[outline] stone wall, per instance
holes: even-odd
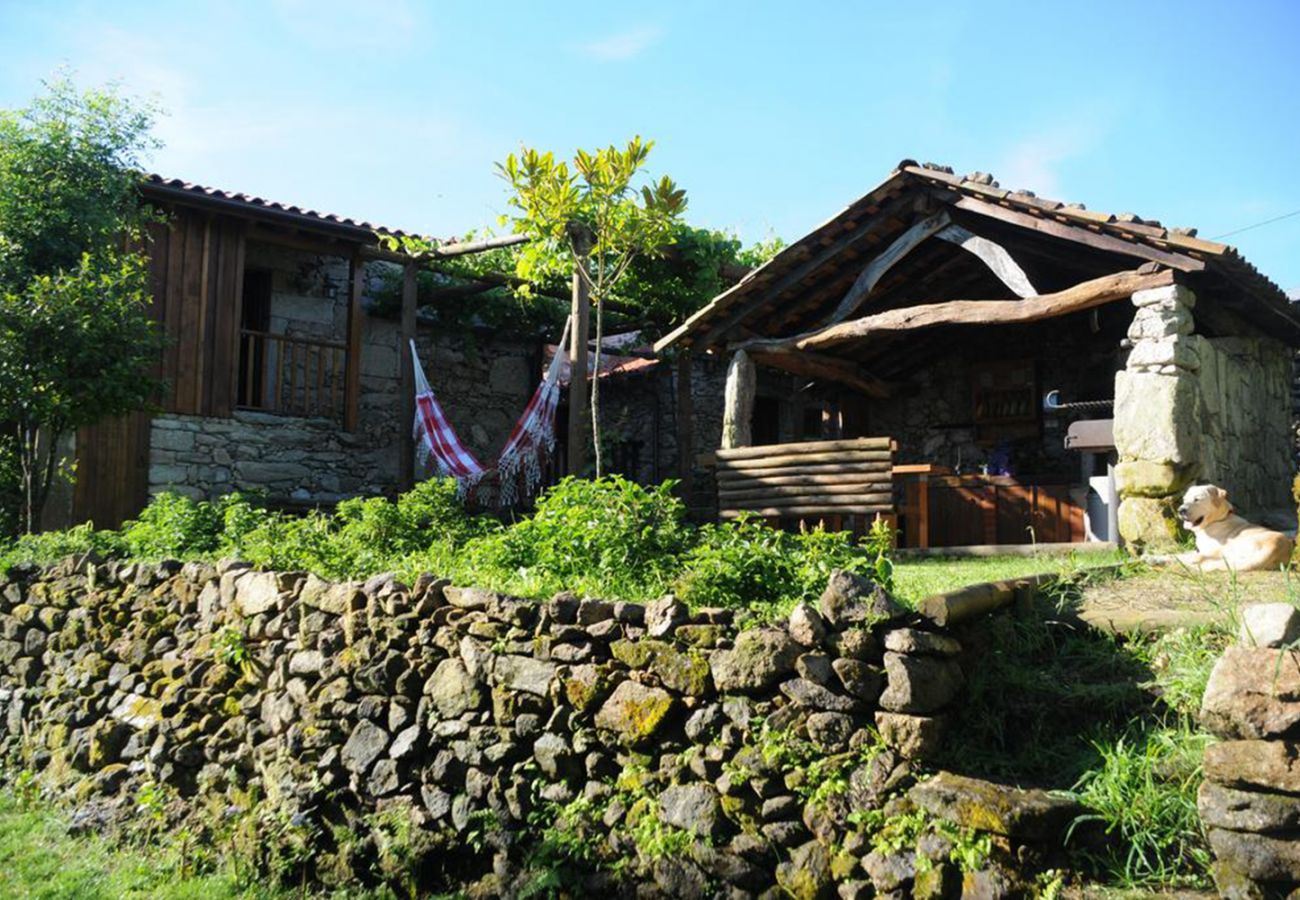
[[[868,427],[872,434],[887,435],[900,442],[896,462],[937,464],[972,473],[989,460],[997,445],[978,439],[974,419],[974,380],[982,365],[990,360],[1032,358],[1035,362],[1039,395],[1058,389],[1063,401],[1104,400],[1113,398],[1113,375],[1123,365],[1116,341],[1109,336],[1125,325],[1123,312],[1103,309],[1102,334],[1094,333],[1089,322],[1077,316],[1020,327],[995,326],[972,332],[973,338],[913,373],[897,386],[895,398],[870,401]],[[1041,415],[1038,435],[1009,441],[1013,474],[1028,479],[1080,479],[1081,463],[1079,453],[1064,448],[1065,427],[1080,414]],[[1105,410],[1086,417],[1105,417]]]
[[[637,445],[636,465],[618,473],[643,483],[657,483],[665,479],[680,477],[678,446],[677,369],[672,360],[664,360],[648,372],[606,379],[602,384],[602,421],[607,443],[611,445],[621,441]],[[726,362],[716,357],[698,356],[693,358],[691,380],[692,401],[693,457],[714,450],[720,445]],[[694,518],[709,520],[716,514],[716,492],[711,469],[696,467],[692,459],[691,474],[683,488],[683,494]]]
[[[1122,498],[1118,520],[1123,539],[1140,548],[1171,548],[1178,530],[1174,509],[1183,490],[1194,482],[1213,482],[1227,489],[1237,509],[1256,514],[1287,505],[1292,467],[1289,435],[1291,370],[1290,355],[1282,344],[1265,338],[1208,338],[1193,334],[1196,295],[1182,285],[1137,292],[1132,301],[1139,308],[1128,336],[1133,345],[1125,369],[1116,376],[1115,441],[1120,460],[1115,473]]]
[[[1288,506],[1293,467],[1290,438],[1290,399],[1292,380],[1291,350],[1280,342],[1264,338],[1203,338],[1198,345],[1201,412],[1200,480],[1225,487],[1235,505],[1242,510],[1258,513]]]
[[[1214,667],[1203,698],[1201,716],[1203,724],[1224,740],[1205,750],[1203,782],[1198,795],[1198,809],[1216,859],[1215,877],[1221,896],[1238,900],[1290,896],[1300,887],[1300,764],[1300,653],[1290,649],[1300,637],[1300,613],[1288,603],[1250,605],[1242,611],[1242,625],[1238,643],[1227,650]]]
[[[279,416],[249,411],[237,411],[232,418],[161,415],[153,419],[151,437],[150,494],[170,490],[199,499],[209,499],[237,490],[265,491],[270,499],[328,503],[359,494],[380,494],[396,488],[396,441],[370,446],[362,434],[348,432],[330,419]]]
[[[147,784],[172,821],[203,842],[252,822],[292,823],[291,838],[307,842],[309,867],[285,871],[288,878],[353,883],[380,841],[404,833],[424,890],[469,886],[470,896],[511,896],[528,883],[539,822],[586,829],[598,860],[626,859],[621,869],[565,856],[547,866],[578,866],[576,894],[606,891],[636,897],[768,896],[775,885],[797,898],[865,897],[928,882],[931,897],[956,896],[961,883],[948,838],[894,851],[871,850],[856,814],[879,808],[900,816],[919,806],[937,818],[997,833],[987,870],[966,874],[977,885],[1013,890],[1018,859],[1043,859],[1078,809],[1046,796],[948,775],[915,787],[915,760],[935,753],[971,665],[951,627],[990,603],[927,606],[929,618],[907,612],[866,579],[836,572],[817,606],[800,605],[784,623],[740,628],[726,609],[690,611],[670,596],[646,606],[559,595],[542,604],[422,577],[410,587],[383,575],[362,583],[330,583],[302,573],[255,572],[240,563],[126,564],[81,557],[44,571],[18,571],[0,585],[0,762],[37,773],[41,786],[75,802],[78,828],[130,820]],[[263,833],[270,854],[282,831]]]

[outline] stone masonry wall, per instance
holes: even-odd
[[[1207,338],[1193,334],[1196,295],[1182,285],[1137,292],[1131,300],[1139,308],[1129,332],[1132,347],[1125,370],[1116,375],[1115,440],[1119,459],[1115,476],[1122,498],[1119,514],[1120,536],[1138,547],[1169,548],[1178,533],[1174,509],[1183,490],[1193,482],[1213,482],[1225,488],[1238,509],[1257,513],[1286,505],[1291,477],[1290,416],[1290,357],[1281,343],[1261,338]]]
[[[37,772],[41,786],[74,800],[79,827],[130,819],[143,786],[172,799],[166,813],[202,842],[242,821],[289,822],[311,845],[310,867],[287,877],[354,883],[367,846],[400,818],[422,854],[410,862],[434,881],[421,889],[469,885],[470,896],[513,896],[527,883],[529,814],[554,824],[566,808],[599,837],[601,852],[629,861],[618,871],[594,864],[576,891],[638,897],[771,896],[775,886],[798,898],[892,896],[916,879],[934,897],[956,897],[962,885],[946,839],[929,841],[924,867],[913,850],[872,851],[853,813],[888,806],[891,815],[921,807],[938,818],[997,832],[988,870],[965,875],[978,889],[1014,889],[1016,859],[1043,858],[1078,809],[1063,800],[946,775],[913,787],[915,759],[934,754],[971,665],[952,629],[958,618],[987,613],[988,603],[927,607],[928,617],[907,612],[866,579],[836,572],[817,606],[799,605],[786,622],[741,628],[726,609],[690,611],[670,596],[645,606],[560,595],[542,604],[423,577],[410,587],[384,575],[362,583],[330,583],[302,573],[256,572],[237,562],[128,564],[82,557],[46,570],[22,570],[0,585],[0,765]],[[225,810],[214,827],[204,810]],[[334,842],[348,833],[361,845]]]
[[[1217,338],[1200,340],[1201,450],[1199,480],[1224,486],[1238,509],[1259,512],[1289,505],[1289,488],[1293,470],[1290,437],[1290,400],[1292,377],[1291,351],[1280,342],[1264,338]]]
[[[367,314],[362,320],[358,428],[349,433],[334,419],[276,415],[240,409],[230,419],[162,414],[152,421],[149,493],[171,490],[207,499],[235,490],[265,490],[271,499],[329,503],[351,496],[393,493],[399,485],[400,443],[411,427],[401,414],[400,326],[392,320]],[[540,379],[540,341],[478,332],[440,332],[426,324],[417,329],[417,345],[429,381],[465,444],[485,462],[493,461]],[[271,332],[340,340],[347,334],[347,264],[341,259],[252,243],[248,266],[272,271]],[[417,465],[417,479],[432,473]]]
[[[1250,605],[1241,611],[1242,623],[1238,643],[1228,649],[1214,666],[1202,701],[1201,723],[1223,739],[1204,752],[1204,780],[1198,794],[1198,810],[1216,859],[1215,876],[1220,895],[1235,900],[1291,896],[1300,888],[1300,709],[1300,654],[1291,649],[1300,637],[1300,612],[1288,603]]]

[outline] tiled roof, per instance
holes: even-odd
[[[1092,211],[1083,206],[1039,197],[1032,192],[1004,190],[990,174],[977,172],[966,176],[955,175],[951,167],[918,162],[904,159],[883,182],[789,246],[702,307],[654,345],[657,351],[699,338],[711,342],[744,319],[752,330],[759,319],[774,315],[763,298],[776,302],[768,292],[789,298],[820,278],[833,281],[849,268],[859,269],[867,262],[860,249],[844,250],[843,237],[879,215],[883,224],[873,252],[886,248],[892,238],[909,226],[906,214],[883,212],[884,205],[907,195],[930,191],[952,206],[978,203],[983,210],[1002,209],[1011,225],[1085,243],[1087,233],[1106,243],[1106,251],[1172,264],[1178,256],[1243,289],[1257,309],[1271,308],[1263,318],[1287,331],[1289,338],[1300,345],[1300,319],[1292,314],[1284,292],[1229,245],[1201,239],[1191,228],[1167,228],[1159,222],[1130,213],[1113,214]],[[807,269],[815,261],[816,271]]]
[[[1039,197],[1031,191],[1003,189],[990,174],[978,172],[965,176],[954,175],[952,167],[930,163],[920,164],[905,159],[897,169],[935,184],[952,188],[973,197],[1035,215],[1048,217],[1069,225],[1086,227],[1093,231],[1108,234],[1196,258],[1217,257],[1219,262],[1243,275],[1262,280],[1281,295],[1283,289],[1264,275],[1232,246],[1200,238],[1196,228],[1166,227],[1156,219],[1145,219],[1133,213],[1113,214],[1088,210],[1083,203],[1070,203]]]
[[[377,234],[398,237],[423,237],[412,232],[389,228],[364,221],[271,200],[240,192],[232,192],[205,186],[182,180],[151,173],[144,176],[147,193],[150,186],[163,190],[172,195],[192,195],[196,201],[201,202],[240,205],[252,212],[264,212],[280,218],[286,217],[300,219],[305,226],[319,225],[332,230],[345,230],[354,232],[357,238]],[[447,239],[442,243],[455,243],[455,238]]]

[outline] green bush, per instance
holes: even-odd
[[[564,589],[609,599],[649,600],[675,589],[692,605],[749,608],[764,615],[779,615],[800,599],[816,599],[834,568],[855,570],[889,583],[888,534],[880,532],[858,547],[848,534],[817,529],[793,534],[769,528],[756,519],[698,527],[686,523],[684,504],[672,493],[674,482],[648,487],[613,476],[596,480],[568,478],[541,494],[534,514],[506,526],[490,516],[466,514],[451,479],[428,480],[393,501],[380,497],[343,501],[333,514],[292,515],[265,509],[253,498],[235,493],[209,503],[174,494],[158,494],[140,516],[118,532],[97,532],[88,527],[28,538],[14,544],[0,560],[46,562],[89,549],[141,559],[240,557],[263,569],[311,571],[329,579],[362,578],[389,570],[410,581],[423,571],[525,596],[542,597]]]
[[[616,475],[594,480],[567,478],[539,496],[534,515],[471,545],[469,553],[477,568],[498,575],[514,575],[544,592],[560,588],[631,599],[652,596],[664,591],[677,571],[680,556],[689,546],[692,535],[684,520],[685,506],[672,493],[673,481],[647,488]]]
[[[122,534],[131,555],[143,559],[171,557],[199,556],[212,553],[221,547],[223,530],[223,517],[218,502],[196,501],[186,496],[173,493],[162,493],[154,497],[137,519],[124,524]]]
[[[116,556],[127,555],[128,549],[118,532],[105,530],[97,531],[90,522],[65,530],[24,535],[11,543],[0,554],[0,573],[7,574],[14,566],[22,564],[47,564],[70,556],[92,552],[105,556]]]
[[[678,594],[693,606],[744,606],[779,616],[800,600],[815,600],[824,589],[831,571],[838,568],[875,576],[876,554],[854,544],[847,532],[829,532],[819,527],[794,534],[767,527],[760,519],[744,517],[734,522],[700,527],[698,544],[683,559],[683,570],[675,585]]]

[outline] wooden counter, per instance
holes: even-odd
[[[894,483],[900,487],[903,498],[898,510],[901,546],[918,548],[988,544],[1067,543],[1085,541],[1084,510],[1070,498],[1071,484],[1061,481],[1024,481],[1011,476],[955,475],[946,467],[920,464],[894,466]]]

